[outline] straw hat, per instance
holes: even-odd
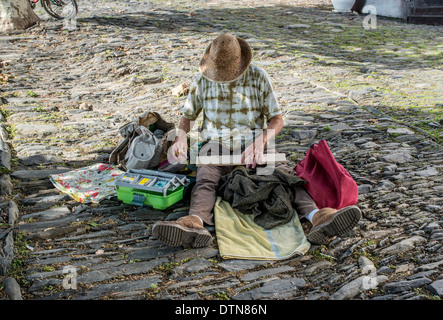
[[[200,70],[205,77],[216,82],[229,82],[237,79],[247,70],[252,58],[252,52],[247,42],[239,37],[236,37],[228,33],[223,33],[212,41],[212,42],[207,48],[200,62]]]

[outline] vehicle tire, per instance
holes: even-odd
[[[76,16],[78,12],[78,8],[76,0],[42,0],[42,5],[45,10],[52,16],[57,19],[68,19],[72,18]]]

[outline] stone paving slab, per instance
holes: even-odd
[[[441,128],[442,43],[441,27],[411,25],[392,19],[378,18],[378,30],[365,30],[362,25],[363,16],[332,13],[329,1],[172,1],[99,0],[81,2],[76,28],[69,30],[61,22],[53,20],[40,8],[35,9],[42,19],[41,25],[25,32],[1,35],[0,73],[9,79],[0,83],[2,137],[0,223],[0,299],[50,300],[153,299],[165,300],[266,299],[326,300],[330,299],[387,300],[420,300],[441,298],[443,255],[442,207],[443,203]],[[95,205],[80,204],[55,189],[47,177],[52,174],[107,160],[120,140],[118,128],[146,111],[158,111],[177,125],[185,97],[173,94],[172,90],[194,79],[202,53],[211,40],[224,29],[244,37],[254,50],[254,62],[268,70],[284,113],[285,127],[276,139],[277,149],[287,155],[289,164],[296,166],[313,143],[325,138],[335,157],[350,173],[359,186],[359,204],[364,216],[352,233],[321,246],[312,246],[306,255],[278,262],[237,260],[224,260],[219,256],[216,240],[209,248],[195,249],[166,246],[152,236],[151,227],[158,220],[174,220],[188,212],[188,199],[163,211],[126,205],[114,198]],[[375,278],[379,284],[375,287],[363,286]],[[306,232],[310,226],[308,222],[302,222]]]

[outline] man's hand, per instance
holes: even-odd
[[[174,143],[171,147],[171,155],[182,164],[186,163],[187,159],[187,152],[188,148],[187,139],[187,134],[190,130],[191,126],[191,121],[184,117],[182,117],[179,125],[179,129]]]
[[[284,123],[281,115],[275,115],[270,121],[267,129],[263,133],[263,134],[256,138],[254,142],[246,148],[242,155],[241,161],[246,164],[247,169],[250,167],[255,168],[257,164],[259,165],[263,164],[263,160],[264,150],[265,145],[279,133],[282,128]]]
[[[263,160],[264,148],[264,143],[263,138],[264,137],[260,136],[250,145],[248,146],[242,154],[241,162],[246,164],[246,167],[249,168],[251,167],[254,168],[258,165],[262,164]]]
[[[181,163],[185,163],[187,159],[187,151],[188,147],[186,139],[177,139],[173,145],[171,146],[172,156]]]

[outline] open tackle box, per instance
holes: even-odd
[[[141,206],[151,206],[156,209],[162,210],[183,199],[184,192],[189,186],[191,181],[186,175],[182,175],[145,169],[129,169],[126,173],[119,176],[115,181],[115,185],[117,193],[118,199],[126,203]]]

